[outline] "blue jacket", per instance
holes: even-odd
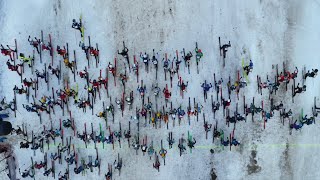
[[[212,84],[210,83],[211,84],[206,84],[204,83],[200,86],[202,87],[205,92],[206,90],[206,92],[210,90],[211,87],[212,89]]]

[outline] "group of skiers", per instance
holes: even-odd
[[[78,174],[94,167],[98,167],[100,172],[101,159],[97,157],[93,162],[91,156],[86,164],[84,159],[78,160],[75,149],[71,150],[71,137],[65,146],[63,129],[73,129],[75,137],[83,141],[86,145],[90,143],[114,144],[117,140],[121,148],[120,140],[126,139],[136,152],[141,149],[143,154],[147,153],[150,157],[155,156],[153,167],[159,171],[160,163],[158,155],[165,161],[168,150],[164,148],[162,141],[159,151],[153,147],[153,140],[148,145],[146,136],[141,142],[139,135],[139,125],[143,118],[145,119],[144,127],[148,122],[155,128],[161,127],[161,121],[168,126],[170,120],[175,123],[176,117],[179,121],[179,126],[185,117],[198,117],[206,106],[195,102],[192,109],[189,101],[189,107],[182,105],[172,105],[171,96],[174,87],[180,90],[182,98],[184,93],[188,93],[189,81],[183,81],[179,70],[183,59],[190,75],[191,60],[193,55],[190,50],[186,55],[184,48],[180,60],[178,50],[173,58],[165,56],[161,60],[160,53],[153,50],[152,56],[145,52],[139,55],[141,61],[145,66],[145,72],[149,73],[149,65],[151,61],[157,73],[161,61],[166,80],[166,74],[169,73],[171,83],[170,90],[168,85],[162,88],[155,84],[149,90],[142,80],[136,90],[140,96],[142,104],[137,108],[134,116],[129,120],[129,129],[122,132],[120,124],[120,130],[112,132],[109,125],[109,134],[105,134],[104,131],[97,132],[77,131],[73,118],[60,120],[60,128],[54,128],[51,123],[51,129],[45,129],[38,135],[33,134],[30,142],[27,133],[19,127],[13,130],[17,135],[23,135],[24,139],[20,144],[20,148],[30,148],[35,151],[39,149],[43,151],[44,143],[55,142],[58,137],[63,143],[58,145],[57,152],[49,154],[52,164],[51,168],[47,167],[47,160],[36,162],[19,174],[24,178],[35,176],[35,169],[44,169],[43,175],[47,176],[55,173],[54,161],[64,159],[69,166],[75,164],[74,173]],[[29,104],[21,104],[29,112],[35,112],[39,117],[43,111],[50,115],[54,111],[54,107],[59,106],[64,112],[64,106],[70,106],[70,98],[74,98],[73,104],[84,110],[88,107],[93,111],[97,96],[102,90],[102,86],[108,91],[110,78],[101,76],[92,80],[87,69],[77,71],[77,60],[70,61],[68,46],[57,46],[56,50],[65,65],[74,74],[85,80],[87,85],[83,88],[88,92],[88,96],[79,98],[78,85],[70,88],[68,83],[61,89],[54,91],[52,86],[52,96],[44,95],[39,100]],[[227,111],[225,116],[227,124],[245,121],[248,114],[256,114],[261,113],[266,122],[274,115],[274,111],[281,111],[280,116],[284,119],[292,117],[292,109],[286,112],[282,102],[278,105],[271,104],[270,112],[252,103],[249,106],[245,105],[243,115],[237,111],[233,114],[229,112],[231,101],[230,94],[234,91],[238,94],[241,88],[246,88],[248,84],[246,77],[253,71],[253,63],[251,59],[249,64],[243,67],[243,77],[239,77],[234,83],[223,81],[223,79],[202,82],[199,88],[202,88],[204,96],[204,104],[212,87],[217,93],[217,101],[211,103],[214,115],[218,111]],[[17,72],[23,84],[20,89],[17,85],[13,88],[14,93],[19,95],[26,94],[28,99],[31,89],[37,92],[39,79],[44,79],[47,84],[50,76],[55,76],[60,83],[62,70],[59,66],[54,67],[52,62],[42,70],[35,69],[35,78],[22,77],[26,63],[32,69],[36,60],[35,51],[41,56],[41,52],[45,50],[50,51],[50,56],[54,56],[51,39],[47,46],[40,37],[32,39],[29,35],[28,42],[34,49],[33,55],[18,54],[17,49],[1,46],[1,53],[9,58],[6,63],[9,70]],[[106,123],[110,115],[114,117],[118,108],[123,113],[126,101],[130,111],[136,103],[133,92],[129,95],[114,99],[115,107],[112,102],[97,113],[96,117],[104,119]],[[267,82],[263,82],[257,77],[259,89],[269,88],[271,94],[277,91],[282,83],[289,84],[290,80],[294,80],[298,74],[297,66],[293,73],[286,71],[279,73],[273,83],[267,77]],[[213,129],[213,139],[218,138],[221,146],[237,146],[241,143],[234,137],[234,133],[225,139],[223,130],[218,131],[217,125],[215,126],[204,120],[204,129],[207,134]],[[167,138],[169,149],[176,143],[181,155],[186,151],[187,145],[191,152],[197,142],[189,133],[187,139],[181,137],[177,143],[171,132]],[[112,74],[114,81],[120,80],[125,92],[126,83],[130,82],[131,75],[127,75],[127,72],[117,72],[117,64],[109,62],[106,73]],[[123,42],[123,50],[118,50],[117,54],[122,56],[137,76],[137,83],[140,69],[139,62],[134,59],[134,64],[130,63],[129,50]],[[301,129],[304,124],[309,125],[315,122],[315,116],[305,116],[298,121],[289,124],[291,129]],[[80,40],[80,46],[87,56],[94,56],[98,63],[99,53],[98,47],[86,46],[84,40]],[[0,105],[0,111],[9,110],[16,111],[16,99],[8,103],[3,99]],[[84,39],[84,30],[81,18],[78,23],[74,18],[72,28],[80,31],[81,38]],[[204,55],[196,42],[194,54],[197,67]],[[293,90],[293,96],[306,90],[306,85],[297,83]],[[138,133],[132,138],[130,127],[132,120],[138,124]],[[302,75],[304,79],[317,76],[318,69],[313,69]],[[226,57],[226,53],[231,46],[230,42],[220,47],[221,56]],[[115,169],[121,170],[122,166],[122,158],[114,161]],[[59,179],[69,179],[69,168],[64,173],[60,172]],[[147,92],[155,96],[155,102],[151,102],[148,97],[148,102],[144,102]],[[223,85],[227,87],[229,98],[223,98],[222,93]],[[159,108],[157,100],[162,95],[166,104]],[[111,179],[113,174],[108,164],[108,171],[105,175],[106,179]],[[176,75],[178,80],[176,86],[172,86],[172,81]],[[22,63],[16,64],[15,59],[20,59]],[[218,93],[221,93],[220,102],[218,98]],[[169,102],[171,106],[167,108]]]

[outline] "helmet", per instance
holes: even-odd
[[[198,52],[201,53],[203,51],[200,49],[198,49]]]

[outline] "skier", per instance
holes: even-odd
[[[152,85],[152,90],[155,96],[158,96],[161,89],[159,88],[157,84],[156,85]]]
[[[127,47],[124,47],[122,51],[120,52],[118,49],[118,54],[123,56],[123,57],[127,59],[128,57],[128,51],[129,51]]]
[[[60,75],[60,71],[58,67],[56,69],[52,68],[51,64],[50,66],[49,64],[48,69],[51,74],[52,75],[56,75],[56,76],[58,79]]]
[[[99,167],[100,165],[100,160],[96,158],[94,162],[93,167]]]
[[[64,46],[64,50],[63,48],[62,50],[60,46],[57,46],[57,50],[58,54],[64,57],[64,60],[68,58],[69,57],[66,57],[67,52]]]
[[[187,64],[189,64],[191,59],[193,56],[191,52],[190,50],[185,57],[182,58],[185,60],[185,64],[187,67]]]
[[[90,102],[89,100],[82,100],[79,102],[74,104],[77,104],[78,108],[83,108],[83,109],[87,107],[85,106],[89,106],[91,110],[93,107]]]
[[[203,56],[202,50],[200,48],[199,50],[197,46],[195,49],[196,57],[196,62],[198,63]]]
[[[184,92],[186,91],[186,87],[188,86],[188,80],[186,84],[183,82],[181,83],[179,80],[178,82],[178,87],[180,87],[180,90]]]
[[[236,145],[240,145],[240,143],[233,137],[232,136],[231,145],[238,146]]]
[[[297,76],[298,72],[298,68],[296,66],[295,69],[293,73],[287,72],[287,82],[288,84],[291,79],[295,79]]]
[[[37,109],[33,107],[28,106],[30,105],[24,105],[23,103],[23,108],[24,108],[29,112],[34,112],[38,113]]]
[[[48,45],[45,45],[45,43],[41,42],[40,43],[42,50],[46,50],[50,51],[50,56],[52,56],[52,48],[50,43],[49,41]]]
[[[114,161],[115,169],[118,169],[120,171],[122,167],[122,159],[120,159],[117,163],[117,160]]]
[[[200,112],[201,114],[201,111],[203,107],[202,105],[196,105],[194,108],[194,115],[197,116]]]
[[[288,118],[292,116],[292,111],[290,108],[288,112],[285,112],[285,109],[281,114],[280,112],[280,116],[282,116],[284,118]]]
[[[215,87],[218,92],[220,91],[218,90],[222,87],[223,79],[222,78],[216,82],[215,83]]]
[[[141,147],[142,152],[145,153],[147,150],[147,145],[146,144],[142,144]]]
[[[246,120],[246,118],[238,113],[237,115],[236,113],[236,121],[241,121]]]
[[[81,173],[84,169],[83,165],[80,165],[77,169],[75,166],[74,170],[75,174],[77,174]]]
[[[205,93],[206,93],[213,87],[211,83],[207,84],[209,83],[204,83],[200,86],[203,88],[204,92]]]
[[[117,105],[118,109],[122,109],[123,105],[123,102],[120,100],[116,98],[115,101]]]
[[[196,141],[194,137],[192,142],[192,139],[188,138],[188,143],[187,144],[190,149],[194,148],[194,146],[196,143]]]
[[[185,140],[183,139],[181,139],[178,145],[178,147],[181,153],[183,153],[186,149],[186,148],[183,144]]]
[[[14,100],[8,103],[4,102],[5,98],[4,97],[2,101],[1,102],[0,112],[1,111],[8,109],[12,110],[13,112],[15,109],[15,101]]]
[[[140,94],[142,98],[146,92],[146,86],[141,87],[139,86],[138,86],[137,90]]]
[[[224,146],[228,146],[230,142],[228,136],[226,141],[225,142],[223,138],[221,138],[221,144]]]
[[[40,161],[39,165],[36,160],[35,162],[34,164],[34,168],[39,169],[46,167],[46,162],[44,162]]]
[[[19,76],[21,76],[21,72],[18,71],[18,68],[24,65],[22,64],[13,65],[9,62],[11,61],[9,59],[6,64],[7,64],[9,70],[14,71],[16,71],[17,72]]]
[[[115,76],[115,67],[112,67],[114,66],[110,63],[112,62],[109,62],[108,67],[109,72],[112,73],[113,76]]]
[[[149,146],[147,152],[148,150],[148,154],[150,157],[151,159],[151,157],[154,153],[153,142],[151,142]]]
[[[73,130],[72,121],[69,119],[65,120],[63,120],[62,123],[63,123],[63,127],[68,128],[70,128],[70,126]]]
[[[245,80],[241,80],[244,78],[240,77],[239,81],[236,81],[234,86],[237,87],[239,86],[239,88],[245,88],[243,87],[247,86],[247,82]]]
[[[27,148],[25,149],[29,148],[29,144],[32,143],[27,141],[25,143],[21,142],[20,143],[20,149],[25,148]]]
[[[253,63],[251,59],[250,60],[249,66],[250,68],[250,73],[253,69]]]
[[[65,66],[69,68],[72,72],[73,73],[75,73],[75,68],[76,64],[75,61],[70,62],[67,56],[65,59],[64,57],[64,62]]]
[[[102,118],[106,118],[106,111],[102,111],[104,112],[98,112],[100,113],[96,114],[97,117]]]
[[[298,82],[297,87],[294,87],[294,91],[293,96],[294,96],[299,93],[305,92],[306,90],[306,85],[304,85],[301,87],[299,87],[299,83]]]
[[[292,124],[290,124],[290,128],[293,129],[293,128],[297,130],[301,129],[303,127],[303,123],[299,122],[301,123],[297,124],[297,120]]]
[[[220,104],[218,100],[217,104],[215,101],[212,105],[214,113],[218,110],[219,110]]]
[[[162,148],[162,149],[159,150],[159,154],[164,160],[165,156],[166,158],[167,150]]]
[[[185,114],[185,112],[181,107],[181,105],[177,110],[178,118],[181,119],[182,119]]]
[[[152,104],[150,101],[149,103],[144,105],[144,109],[145,109],[149,112],[153,111],[152,110]]]
[[[140,54],[140,58],[141,58],[146,67],[147,68],[148,68],[148,64],[150,60],[149,57],[149,55],[145,52],[142,56],[142,51]]]
[[[36,68],[35,72],[37,77],[42,79],[46,79],[46,74],[44,70],[43,69],[42,75]]]
[[[32,175],[29,168],[24,170],[25,171],[21,173],[20,171],[20,167],[19,169],[19,172],[22,177],[25,178],[29,176],[32,178],[34,177],[34,172]]]
[[[171,92],[168,92],[170,91],[166,88],[164,88],[163,91],[166,101],[167,100],[171,97]]]
[[[231,102],[231,100],[229,99],[225,101],[226,100],[222,99],[222,102],[224,109],[229,106],[230,106]]]
[[[169,113],[170,114],[172,119],[175,120],[177,112],[176,108],[174,108],[170,110]]]
[[[40,39],[38,39],[35,37],[34,36],[35,40],[32,40],[30,35],[29,34],[28,41],[30,44],[31,45],[35,48],[36,48],[36,49],[39,55],[40,52],[39,49],[40,42]]]
[[[205,132],[209,132],[211,130],[212,124],[208,124],[208,122],[205,122],[204,125]]]
[[[303,124],[301,125],[305,124],[309,125],[315,122],[315,118],[313,117],[307,118],[307,116],[306,114],[304,118],[303,116],[301,123]]]
[[[88,58],[89,54],[89,48],[92,48],[88,46],[85,46],[84,42],[80,41],[79,43],[79,47],[81,47],[81,48],[84,52],[85,53],[87,58]],[[81,32],[81,37],[84,37],[82,35],[84,34],[82,33]]]
[[[169,66],[170,60],[168,59],[163,58],[162,62],[163,60],[163,67],[165,72],[167,72],[169,70]]]
[[[250,108],[250,112],[258,113],[262,111],[262,109],[263,108],[257,107],[252,103],[251,102]]]
[[[77,130],[77,137],[81,139],[81,140],[85,142],[86,140],[87,135],[84,131],[83,134],[80,134]]]
[[[43,98],[42,96],[40,100],[39,100],[42,106],[48,106],[52,105],[52,103],[53,99],[51,97],[43,96]]]
[[[285,80],[285,75],[284,77],[283,72],[281,72],[278,76],[277,80],[278,78],[278,82],[284,82]]]
[[[109,173],[105,174],[106,180],[111,180],[112,178],[112,172],[108,171],[108,172]]]
[[[179,68],[180,64],[182,61],[177,58],[174,58],[175,61],[176,59],[175,63],[176,67],[175,71],[178,73],[179,72]]]
[[[82,28],[81,20],[79,23],[75,21],[77,20],[73,19],[72,25],[72,29],[73,28],[80,31],[81,33],[81,26]]]
[[[227,48],[231,47],[230,41],[229,40],[229,44],[225,44],[222,46],[220,46],[220,55],[221,53],[221,49],[223,53],[223,58],[227,57],[226,56],[226,52],[228,51]]]
[[[31,66],[32,61],[34,61],[34,58],[32,58],[31,59],[30,54],[28,58],[26,57],[25,56],[22,52],[21,54],[20,52],[19,57],[22,61],[22,65],[23,63],[27,63],[30,68]]]
[[[159,56],[158,51],[155,56],[154,54],[152,57],[152,62],[157,70]]]
[[[84,78],[84,79],[88,78],[88,73],[86,69],[84,70],[79,72],[80,78]]]
[[[13,61],[13,53],[17,51],[16,50],[12,50],[8,45],[6,46],[9,48],[5,49],[2,44],[0,45],[1,47],[1,54],[3,54],[5,56],[9,56],[11,61]]]
[[[127,83],[128,76],[127,78],[126,74],[124,74],[120,73],[119,78],[123,85],[124,87],[125,85],[126,81]]]
[[[245,72],[247,76],[248,76],[251,71],[250,66],[248,65],[246,66],[244,66],[243,69]],[[250,59],[250,61],[251,61],[251,60]]]
[[[305,79],[308,77],[312,77],[312,78],[316,76],[318,71],[318,69],[312,69],[311,72],[312,70],[311,74],[309,70],[308,71],[304,76],[304,80]]]
[[[283,105],[282,100],[279,105],[272,105],[271,107],[271,111],[278,110],[278,111],[283,108]]]
[[[155,153],[156,157],[155,163],[153,163],[153,168],[157,169],[159,173],[160,163],[157,155]]]
[[[96,59],[99,55],[99,50],[96,48],[91,47],[90,49],[89,47],[90,51],[90,55],[95,57]]]
[[[114,107],[112,103],[111,105],[106,107],[107,112],[113,114],[114,112]]]
[[[68,180],[69,172],[67,169],[66,171],[63,176],[62,174],[61,176],[61,170],[58,175],[58,180]]]
[[[271,83],[270,81],[268,88],[269,88],[270,95],[271,93],[272,95],[273,91],[277,91],[280,85],[280,82]]]
[[[137,60],[136,63],[135,62],[132,66],[133,71],[137,74],[138,73],[139,65]]]
[[[229,115],[227,115],[226,120],[228,123],[236,123],[236,119],[237,120],[235,116],[232,116],[232,117]]]

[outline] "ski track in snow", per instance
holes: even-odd
[[[231,112],[235,111],[235,102],[239,102],[239,112],[243,111],[242,95],[246,94],[246,102],[250,103],[254,96],[256,105],[264,99],[264,108],[270,109],[266,90],[261,97],[257,92],[256,75],[262,76],[262,81],[266,81],[266,75],[275,76],[274,64],[278,64],[281,72],[283,61],[286,61],[286,68],[293,72],[295,66],[299,67],[298,82],[301,78],[301,70],[304,64],[308,69],[319,68],[318,44],[320,37],[318,31],[320,23],[317,19],[320,5],[319,1],[281,1],[271,0],[249,1],[199,1],[186,2],[181,0],[153,1],[142,0],[138,1],[113,1],[109,0],[89,1],[36,0],[25,2],[14,0],[1,2],[1,24],[0,43],[12,45],[15,37],[18,41],[18,51],[27,55],[32,54],[32,49],[27,40],[28,35],[39,37],[42,29],[46,41],[48,32],[52,34],[54,47],[69,43],[70,59],[73,60],[72,50],[76,50],[78,66],[78,71],[83,69],[87,64],[84,54],[78,45],[80,38],[79,32],[71,28],[72,19],[77,19],[82,12],[86,36],[90,35],[92,44],[99,43],[100,55],[99,69],[106,68],[109,61],[113,62],[115,55],[118,60],[119,73],[124,70],[124,61],[120,56],[116,56],[116,51],[122,48],[122,41],[126,42],[132,64],[134,54],[138,57],[140,52],[152,53],[153,48],[162,53],[167,52],[169,60],[175,57],[175,49],[194,52],[195,41],[205,54],[199,65],[201,72],[198,76],[193,56],[190,76],[182,61],[181,70],[183,80],[190,83],[182,100],[174,78],[171,99],[175,108],[181,105],[186,111],[189,96],[204,105],[201,84],[206,80],[213,83],[213,75],[215,71],[217,80],[222,77],[226,86],[229,74],[233,83],[236,78],[236,70],[241,70],[241,57],[252,58],[255,70],[249,75],[250,83],[245,89],[240,90],[240,101],[236,101],[236,94],[232,94]],[[289,135],[288,120],[283,127],[278,114],[268,122],[264,131],[260,115],[255,115],[255,122],[251,122],[251,114],[247,119],[247,123],[241,122],[236,125],[235,137],[243,144],[239,147],[233,147],[231,152],[227,146],[223,151],[219,149],[218,139],[212,144],[212,130],[206,141],[201,113],[198,123],[193,116],[189,127],[186,115],[180,126],[172,127],[172,121],[169,121],[169,130],[164,127],[155,129],[150,126],[140,128],[140,139],[147,134],[149,143],[152,139],[157,152],[160,148],[160,140],[164,140],[164,146],[168,151],[165,167],[160,157],[160,172],[152,168],[154,157],[150,161],[147,155],[143,156],[141,150],[137,156],[132,148],[128,148],[126,139],[121,141],[122,149],[115,141],[115,151],[110,144],[102,148],[102,144],[98,144],[99,154],[102,159],[101,176],[98,176],[98,171],[88,172],[86,176],[74,175],[73,165],[70,168],[70,179],[103,179],[109,163],[113,163],[118,152],[123,159],[123,166],[120,177],[117,170],[113,172],[113,179],[211,179],[210,173],[213,167],[218,179],[302,179],[316,179],[320,174],[317,170],[320,158],[317,152],[319,143],[318,124],[303,127],[301,131],[294,131]],[[286,93],[283,84],[274,99],[276,104],[282,100],[286,109],[292,108],[296,120],[303,106],[304,113],[310,116],[314,96],[320,97],[318,76],[314,79],[306,79],[307,92],[295,97],[295,104],[291,103],[291,82]],[[39,118],[22,108],[22,104],[27,103],[25,97],[17,95],[18,109],[17,118],[10,119],[14,127],[27,121],[29,136],[32,129],[36,135],[43,130],[43,126],[50,127],[50,121],[47,115],[43,113],[43,124],[39,123]],[[134,102],[133,111],[125,111],[124,117],[116,110],[115,123],[111,125],[112,130],[118,130],[118,124],[120,120],[123,131],[128,129],[128,121],[134,114],[135,105],[142,105],[138,92],[135,75],[131,72],[125,92],[134,91]],[[24,169],[30,165],[30,155],[37,162],[44,158],[39,150],[33,157],[33,151],[19,148],[20,136],[11,136],[8,141],[13,145],[18,168]],[[94,130],[99,131],[99,122],[105,130],[105,122],[89,112],[85,113],[73,106],[71,110],[76,122],[76,131],[83,132],[85,123],[89,133],[91,121],[94,125]],[[9,100],[13,99],[12,87],[16,84],[20,86],[20,78],[1,63],[1,96]],[[209,123],[219,122],[217,127],[224,130],[227,136],[232,130],[232,124],[227,128],[221,110],[217,112],[215,121],[211,112],[211,93],[215,97],[215,91],[210,90],[204,112]],[[182,133],[186,139],[188,129],[197,141],[196,149],[180,157],[177,145]],[[151,84],[155,82],[155,73],[153,68],[149,74],[144,72],[144,65],[140,62],[139,76],[147,86],[147,94],[153,102],[155,97],[151,94]],[[88,155],[96,156],[92,144],[86,149],[83,142],[73,138],[73,142],[78,149],[78,157],[88,159]],[[226,67],[222,69],[222,60],[219,55],[218,40],[220,35],[222,45],[230,40],[232,46],[227,52]],[[113,78],[110,78],[109,91],[113,99],[121,97],[122,88],[117,80],[117,87],[113,89]],[[54,128],[58,128],[62,112],[55,107],[56,114],[52,116]],[[72,73],[62,65],[63,77],[69,77],[71,88],[75,86]],[[52,94],[47,92],[45,83],[40,80],[38,97]],[[92,79],[99,77],[99,72],[92,62],[89,72]],[[170,150],[166,139],[170,130],[176,142]],[[63,87],[63,83],[58,84],[56,78],[51,76],[50,86],[54,85],[55,90]],[[102,101],[98,100],[94,106],[94,114],[102,110]],[[65,162],[61,166],[56,162],[56,177],[60,171],[64,172]],[[36,179],[44,179],[43,170],[37,170]],[[83,93],[84,81],[77,77],[79,88]],[[132,136],[137,132],[136,124],[132,121],[131,126]],[[109,105],[109,100],[103,90],[101,99]],[[170,82],[169,77],[166,82],[160,80],[159,85],[160,89]],[[27,68],[23,77],[35,77]],[[164,79],[163,69],[159,68],[158,79]],[[36,69],[42,70],[44,65],[36,60]],[[49,55],[46,51],[42,61],[51,60]],[[7,179],[6,173],[2,171],[0,179]],[[54,59],[55,66],[61,58],[56,55]],[[74,133],[69,130],[65,130],[65,137]],[[47,153],[57,152],[53,145]],[[164,103],[163,99],[157,102],[160,108]],[[210,148],[215,148],[215,155],[209,152]],[[243,47],[247,50],[246,55],[241,54]],[[87,96],[79,91],[79,98]],[[227,96],[227,90],[224,86],[223,93]],[[1,57],[4,63],[7,58]]]

